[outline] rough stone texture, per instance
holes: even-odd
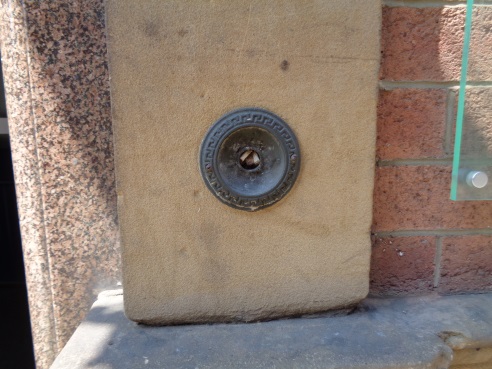
[[[381,79],[389,80],[420,81],[436,81],[459,80],[461,67],[461,57],[462,53],[465,7],[423,8],[397,7],[383,7],[383,27],[381,36],[382,48],[382,61],[380,73]]]
[[[426,158],[439,158],[445,156],[444,147],[446,112],[446,90],[442,89],[421,90],[417,89],[397,89],[388,91],[380,90],[378,111],[377,157],[382,160]]]
[[[449,196],[451,177],[451,169],[446,166],[428,166],[380,167],[376,169],[376,180],[374,198],[374,210],[373,231],[411,230],[462,229],[491,228],[492,202],[488,201],[456,202],[449,200]]]
[[[440,280],[439,291],[445,293],[453,293],[469,291],[492,291],[492,235],[478,235],[474,236],[450,237],[443,237],[442,246],[441,276]]]
[[[421,294],[433,290],[433,280],[435,259],[436,243],[436,237],[377,237],[374,242],[372,251],[370,285],[370,293],[374,295],[382,295]]]
[[[125,302],[126,312],[131,319],[152,323],[166,323],[217,320],[248,320],[327,309],[355,303],[367,294],[370,254],[369,231],[372,213],[380,12],[379,1],[356,0],[349,3],[341,0],[314,3],[301,1],[245,3],[240,0],[198,4],[194,1],[137,1],[107,1],[107,10],[119,208],[123,247]],[[256,106],[269,109],[283,117],[295,132],[300,143],[302,156],[301,173],[292,191],[275,206],[253,213],[231,209],[218,201],[206,188],[199,173],[197,161],[200,143],[210,125],[224,113],[242,106]]]
[[[492,348],[475,348],[469,349],[461,350],[455,353],[451,364],[450,369],[488,369],[492,368]]]
[[[47,270],[48,260],[44,231],[43,204],[37,154],[35,149],[36,139],[33,113],[31,109],[30,96],[28,57],[26,47],[27,43],[24,20],[24,11],[19,1],[2,1],[1,18],[2,63],[9,118],[9,128],[15,174],[15,182],[17,197],[17,202],[24,254],[24,262],[26,270],[26,279],[28,286],[29,304],[35,353],[39,367],[43,369],[48,368],[58,351],[53,312],[53,298],[51,290],[50,276]]]
[[[53,1],[48,2],[4,0],[1,4],[2,55],[17,194],[33,334],[38,369],[48,368],[55,355],[64,345],[86,313],[99,290],[114,285],[119,277],[119,249],[116,219],[116,198],[113,168],[113,154],[103,8],[101,0]]]
[[[479,352],[492,348],[492,294],[436,297],[435,296],[399,299],[367,299],[352,315],[283,320],[251,324],[225,324],[165,327],[147,327],[129,322],[123,314],[122,296],[103,296],[95,303],[91,311],[57,359],[51,369],[90,369],[196,368],[209,369],[283,368],[314,369],[447,369],[453,361],[453,350],[459,353],[463,350],[465,354],[458,354],[456,362],[461,364],[486,362],[490,357]],[[472,349],[476,351],[477,355],[472,355]]]

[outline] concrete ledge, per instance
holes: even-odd
[[[85,320],[79,327],[50,369],[87,369],[194,368],[226,369],[237,368],[313,368],[333,369],[360,368],[383,369],[396,368],[401,369],[492,368],[492,294],[448,296],[433,296],[393,299],[367,299],[350,315],[291,319],[257,323],[241,324],[194,325],[165,327],[150,327],[137,324],[128,320],[123,314],[123,297],[121,291],[108,291],[101,294]]]

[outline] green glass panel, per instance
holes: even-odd
[[[451,200],[481,200],[492,199],[492,5],[491,1],[468,0],[467,7],[461,77],[458,102],[451,193]]]

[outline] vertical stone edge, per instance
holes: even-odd
[[[0,23],[3,70],[9,121],[9,126],[18,210],[22,241],[31,323],[35,356],[38,369],[47,369],[54,359],[58,349],[55,321],[53,311],[53,294],[51,282],[49,254],[47,248],[39,163],[34,115],[32,111],[32,103],[28,49],[27,30],[25,19],[26,14],[21,0],[1,0]]]

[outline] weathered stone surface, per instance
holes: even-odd
[[[194,1],[109,1],[107,5],[108,34],[120,223],[123,246],[125,309],[131,319],[152,323],[168,323],[219,320],[249,320],[324,310],[355,303],[367,294],[370,254],[370,234],[374,173],[377,79],[379,55],[380,2],[372,0],[310,2],[306,1],[267,2],[219,1],[198,3]],[[201,141],[210,125],[226,112],[244,106],[263,107],[281,116],[294,131],[301,147],[301,172],[295,185],[286,197],[272,207],[253,213],[231,209],[218,201],[205,187],[198,169],[198,154]]]
[[[488,369],[492,368],[492,348],[473,348],[469,349],[461,350],[455,353],[450,369]]]
[[[122,296],[102,296],[94,305],[91,311],[57,359],[51,369],[131,369],[158,368],[243,369],[257,368],[336,369],[447,369],[452,362],[453,351],[492,347],[492,294],[439,297],[435,296],[395,299],[367,299],[352,315],[282,320],[247,324],[225,324],[165,327],[149,327],[135,324],[126,319],[123,313]],[[477,363],[488,359],[487,355],[472,356],[470,351],[457,357],[457,363]]]
[[[8,111],[8,121],[14,165],[17,196],[32,329],[37,369],[47,369],[87,312],[98,291],[115,285],[120,279],[120,253],[117,217],[109,86],[103,0],[1,1],[0,20],[2,63]]]

